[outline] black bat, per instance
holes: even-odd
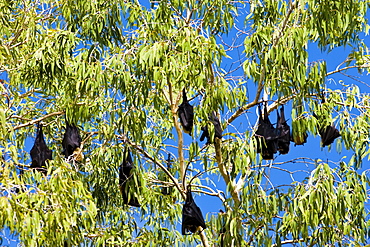
[[[322,128],[319,131],[319,133],[321,137],[321,141],[322,147],[328,146],[329,145],[333,143],[335,139],[339,137],[340,135],[339,130],[335,128],[333,124]]]
[[[126,149],[124,153],[124,158],[122,164],[120,165],[119,172],[119,180],[120,190],[123,198],[124,204],[131,205],[129,206],[139,207],[141,206],[138,201],[136,197],[131,197],[129,201],[128,195],[129,193],[129,185],[128,183],[132,178],[131,170],[134,168],[133,161],[130,153],[128,149]]]
[[[45,174],[47,173],[45,161],[48,160],[52,160],[52,151],[48,148],[44,139],[44,137],[42,129],[42,126],[39,122],[35,141],[33,146],[30,152],[32,163],[30,167],[42,172]]]
[[[319,130],[319,134],[321,137],[321,143],[322,147],[328,146],[334,142],[334,140],[340,136],[339,130],[335,128],[336,127],[332,124],[330,125],[325,126],[327,127],[321,127]],[[316,119],[320,119],[314,112],[313,115]]]
[[[261,107],[260,105],[258,106],[259,112],[258,128],[255,134],[255,136],[262,140],[257,140],[257,153],[261,153],[263,159],[268,160],[273,159],[273,154],[277,153],[278,147],[278,133],[271,123],[268,117],[267,108],[265,104],[264,109],[264,115],[262,115]]]
[[[201,211],[194,201],[192,195],[190,188],[190,186],[189,185],[187,191],[186,195],[186,199],[182,212],[182,234],[187,236],[189,231],[193,233],[195,233],[196,232],[198,227],[201,226],[204,230],[206,227],[205,222]]]
[[[277,126],[276,128],[279,134],[278,139],[278,149],[281,155],[282,154],[286,154],[289,152],[290,144],[290,138],[291,140],[290,131],[290,126],[286,123],[284,111],[284,107],[282,104],[280,111],[280,115],[278,111],[277,112]]]
[[[215,132],[214,136],[220,139],[222,139],[222,130],[220,122],[215,112],[212,112],[212,113],[209,117],[210,120],[214,126],[214,130]],[[203,126],[205,127],[201,127],[201,129],[203,132],[200,138],[200,141],[203,141],[206,137],[207,139],[207,144],[211,143],[209,131],[207,126]]]
[[[81,142],[82,141],[81,137],[79,133],[79,129],[74,125],[67,122],[66,123],[66,129],[62,143],[63,149],[62,154],[66,155],[65,156],[65,158],[67,158],[74,153],[77,148],[80,148]]]
[[[182,104],[178,107],[178,113],[180,120],[182,127],[183,125],[184,132],[189,134],[190,136],[192,131],[194,114],[193,106],[188,103],[190,102],[188,102],[185,89],[183,89],[183,100]]]

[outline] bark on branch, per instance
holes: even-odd
[[[32,125],[33,125],[39,122],[52,116],[61,115],[66,114],[62,111],[58,112],[55,112],[51,113],[39,118],[28,122],[24,124],[19,125],[13,128],[13,130],[15,130]],[[8,132],[11,132],[11,130],[8,130]]]

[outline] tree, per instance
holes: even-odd
[[[236,1],[153,1],[142,4],[137,1],[87,1],[83,0],[25,1],[0,1],[0,74],[1,78],[0,139],[1,160],[0,193],[0,226],[19,239],[25,246],[74,246],[78,245],[107,246],[177,246],[181,245],[226,246],[279,246],[291,243],[314,246],[335,245],[361,245],[367,243],[370,235],[369,207],[365,204],[370,195],[368,171],[361,169],[363,160],[369,158],[369,102],[368,85],[351,74],[354,69],[361,75],[370,71],[369,51],[363,39],[369,28],[366,17],[368,2],[355,0],[339,1],[296,0]],[[264,161],[256,151],[257,145],[264,145],[254,137],[257,127],[246,123],[245,118],[256,120],[254,109],[265,101],[269,114],[283,105],[292,110],[288,117],[294,139],[318,135],[320,130],[334,122],[340,131],[341,137],[335,140],[336,151],[349,150],[349,158],[331,161],[319,159],[317,154],[308,153],[306,158],[296,157],[291,144],[291,156],[281,156],[271,161]],[[189,184],[196,199],[216,196],[221,213],[208,212],[201,206],[208,227],[187,237],[180,234],[181,212]],[[35,137],[37,122],[42,124],[47,145],[53,152],[53,159],[47,162],[47,176],[30,168],[29,151]],[[136,197],[141,205],[140,209],[124,205],[118,186],[118,166],[123,162],[125,150],[131,151],[134,165],[129,197]],[[79,126],[82,138],[81,151],[84,156],[80,161],[73,157],[66,159],[62,154],[62,140],[66,121]],[[345,46],[351,50],[335,71],[327,71],[325,59],[310,60],[311,46],[320,49],[325,54]],[[194,110],[194,127],[190,136],[184,134],[177,113],[184,87]],[[297,172],[297,163],[303,163],[309,173],[298,181],[274,182],[273,171],[282,170],[291,175]],[[218,115],[223,131],[223,139],[215,137],[213,123],[208,117],[214,113]],[[210,133],[210,143],[199,142],[201,128],[206,126]],[[238,65],[229,70],[224,61]],[[241,46],[232,36],[244,39]],[[340,87],[330,84],[335,79]],[[337,74],[345,74],[338,80]]]

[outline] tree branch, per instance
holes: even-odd
[[[201,240],[204,247],[209,247],[208,240],[204,232],[204,229],[200,226],[199,225],[198,229]]]
[[[263,67],[260,79],[258,83],[258,86],[255,99],[251,102],[244,106],[238,109],[226,122],[229,124],[242,114],[247,110],[256,105],[259,103],[259,99],[264,86],[265,73],[266,71],[265,67]]]
[[[172,174],[168,171],[166,167],[161,164],[161,163],[157,161],[143,149],[136,144],[127,139],[127,142],[137,150],[148,159],[150,160],[162,169],[172,181],[175,185],[181,194],[184,200],[186,199],[186,196],[180,185],[176,179],[176,178],[172,176]]]
[[[41,121],[52,116],[59,115],[61,115],[66,114],[62,111],[58,112],[54,112],[39,118],[28,122],[24,124],[19,125],[13,128],[13,130],[15,130],[25,127],[32,125]],[[11,130],[8,130],[8,132],[11,132]]]
[[[357,65],[349,66],[339,69],[337,69],[333,71],[327,73],[326,76],[332,75],[333,74],[338,73],[342,71],[354,68],[370,68],[370,64],[365,64],[363,65]]]
[[[282,245],[286,244],[290,244],[302,242],[304,242],[308,239],[305,239],[301,238],[303,239],[289,240],[281,241],[280,245],[281,244]],[[278,244],[273,244],[272,247],[280,246]],[[310,239],[313,237],[307,237]],[[312,246],[311,244],[310,246]]]
[[[294,3],[291,2],[291,0],[289,2],[290,8],[289,8],[284,20],[278,34],[274,39],[273,37],[273,46],[275,46],[279,41],[281,37],[282,37],[288,22],[289,18],[293,11],[297,6],[297,1]]]
[[[264,86],[264,82],[265,78],[266,70],[265,66],[263,66],[261,74],[261,76],[258,82],[258,86],[255,99],[253,101],[246,105],[240,108],[227,120],[227,124],[229,124],[242,114],[247,110],[253,107],[259,103],[259,99]],[[293,3],[290,2],[290,7],[284,20],[281,27],[278,32],[277,36],[273,39],[273,46],[277,46],[276,45],[282,36],[285,29],[287,25],[289,18],[293,11],[297,6],[297,2]],[[275,106],[271,110],[276,109],[274,108],[278,106],[273,105]]]
[[[180,127],[178,120],[177,109],[178,111],[177,101],[178,100],[174,101],[173,96],[172,86],[170,82],[168,82],[169,92],[170,102],[170,106],[173,120],[174,126],[176,130],[178,138],[178,154],[180,170],[180,177],[182,181],[184,188],[186,188],[185,175],[185,169],[183,151],[183,137],[182,130]]]

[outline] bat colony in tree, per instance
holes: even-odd
[[[280,115],[277,111],[277,124],[276,129],[271,123],[268,117],[267,107],[265,101],[264,108],[264,114],[262,114],[261,105],[258,106],[259,112],[258,127],[255,133],[255,137],[257,138],[257,153],[261,153],[262,159],[269,160],[273,159],[273,155],[279,151],[280,154],[287,154],[289,151],[290,141],[295,142],[295,145],[302,145],[306,142],[308,137],[307,133],[296,133],[297,135],[293,138],[290,133],[290,127],[286,122],[283,105],[280,110]],[[319,128],[319,134],[321,137],[321,142],[323,147],[332,144],[335,139],[340,136],[339,131],[332,125],[327,126]],[[313,116],[317,117],[314,113]]]
[[[275,128],[268,118],[267,105],[265,101],[264,108],[264,114],[262,114],[261,105],[258,105],[259,116],[257,129],[254,135],[257,141],[257,153],[261,153],[262,158],[266,160],[273,159],[274,153],[287,154],[289,151],[290,141],[294,141],[296,145],[301,145],[306,142],[307,137],[307,133],[299,133],[295,137],[291,137],[290,128],[285,118],[283,105],[280,109],[280,115],[277,111],[277,123]],[[123,161],[119,167],[119,185],[124,204],[140,208],[140,204],[135,196],[130,194],[130,181],[137,182],[132,172],[134,165],[129,149],[125,148]],[[182,234],[185,235],[190,232],[195,233],[199,227],[206,229],[205,222],[200,209],[193,200],[190,184],[187,188],[185,204],[183,205],[182,218]],[[52,160],[52,151],[47,147],[45,142],[41,124],[39,123],[34,145],[30,152],[32,163],[30,167],[47,174],[45,160]],[[80,148],[82,139],[76,126],[66,121],[66,129],[62,143],[63,149],[62,153],[67,160],[71,157],[78,161],[76,152],[81,152]],[[177,113],[184,131],[190,135],[193,127],[194,111],[193,106],[189,104],[186,94],[185,89],[183,89],[183,103],[179,105]],[[207,125],[201,127],[202,132],[200,142],[207,138],[207,145],[213,143],[215,138],[222,139],[222,129],[220,121],[214,111],[209,115],[209,120],[213,126],[213,141]],[[319,133],[323,147],[331,144],[336,138],[340,136],[339,131],[332,125],[328,125],[320,128]],[[161,192],[166,195],[170,192],[166,189]],[[168,169],[170,166],[170,155],[167,161]]]

